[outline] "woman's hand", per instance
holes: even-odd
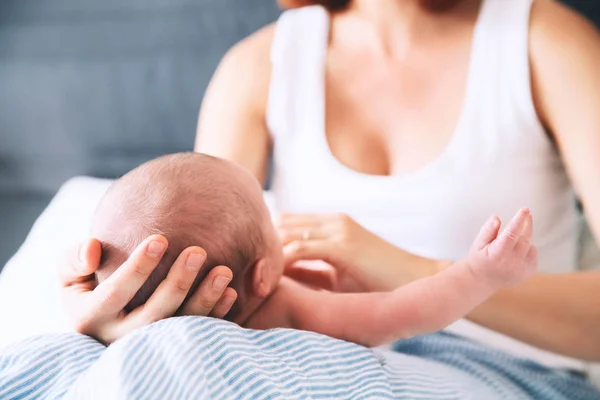
[[[192,297],[181,307],[196,276],[206,258],[206,253],[201,247],[190,247],[183,251],[173,265],[167,277],[159,286],[146,303],[129,313],[124,312],[124,308],[148,278],[158,264],[168,245],[167,239],[159,235],[155,235],[148,238],[139,245],[124,264],[119,267],[107,280],[97,285],[94,273],[100,265],[101,249],[100,242],[94,239],[89,240],[78,249],[70,252],[66,261],[60,265],[59,271],[63,301],[76,331],[93,337],[108,344],[136,329],[176,314],[211,316],[222,318],[228,313],[237,297],[237,293],[233,288],[227,287],[232,278],[231,269],[222,266],[214,268],[203,281]]]
[[[447,263],[426,259],[406,252],[365,229],[345,214],[282,214],[278,223],[278,228],[284,247],[284,259],[290,276],[305,282],[314,278],[315,285],[332,290],[347,291],[374,291],[391,290],[415,280],[435,273]],[[336,270],[334,275],[331,271],[318,271],[300,270],[296,263],[308,260],[321,260],[333,266]]]

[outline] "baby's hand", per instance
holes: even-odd
[[[505,286],[520,283],[533,275],[537,267],[537,249],[532,244],[533,222],[530,210],[526,209],[521,209],[503,232],[499,236],[500,224],[500,219],[494,215],[482,228],[471,248],[467,261],[474,273],[483,278],[490,280],[494,285]]]

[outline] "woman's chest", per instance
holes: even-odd
[[[463,257],[481,226],[492,215],[497,215],[506,223],[520,207],[530,207],[533,212],[539,244],[551,247],[571,233],[569,221],[573,221],[573,199],[568,180],[558,157],[551,148],[529,140],[517,140],[517,135],[504,135],[482,130],[467,133],[468,141],[463,137],[432,162],[414,172],[389,176],[376,176],[359,173],[348,168],[333,157],[326,145],[303,140],[301,135],[289,148],[294,151],[276,150],[273,188],[279,211],[302,213],[346,213],[367,229],[410,252],[434,258],[455,259]]]
[[[326,70],[325,88],[324,129],[331,153],[344,165],[353,170],[374,175],[396,174],[417,170],[441,154],[454,134],[463,109],[466,84],[466,66],[462,65],[446,68],[440,77],[425,68],[417,71],[410,67],[383,67],[379,65],[356,67],[349,73],[342,69]]]

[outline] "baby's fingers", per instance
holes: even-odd
[[[533,246],[531,242],[533,233],[533,221],[530,212],[525,220],[525,225],[516,245],[515,246],[516,254],[522,258],[526,258],[530,251]]]
[[[533,220],[531,212],[529,212],[526,219],[526,224],[524,229],[521,236],[530,242],[532,241],[533,233]]]
[[[537,249],[535,246],[531,246],[527,255],[526,256],[526,262],[531,265],[535,265],[537,268],[538,260],[538,254]]]
[[[521,236],[518,241],[514,247],[514,251],[518,258],[521,259],[525,259],[528,254],[533,246],[532,245],[525,237]]]
[[[501,223],[497,216],[493,216],[484,224],[477,236],[473,244],[473,248],[476,250],[480,250],[495,240],[498,234],[500,227]]]
[[[526,228],[527,222],[531,217],[529,209],[523,208],[516,215],[510,222],[504,231],[501,235],[498,242],[499,250],[504,251],[512,250],[518,244],[521,237]]]

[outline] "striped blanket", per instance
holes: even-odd
[[[600,399],[600,395],[580,376],[545,369],[528,361],[514,359],[456,337],[442,333],[400,342],[396,346],[398,352],[373,350],[313,333],[281,329],[266,331],[247,330],[225,321],[196,317],[184,317],[165,320],[135,332],[106,348],[89,337],[68,333],[37,336],[0,351],[0,399],[290,399],[573,399]]]

